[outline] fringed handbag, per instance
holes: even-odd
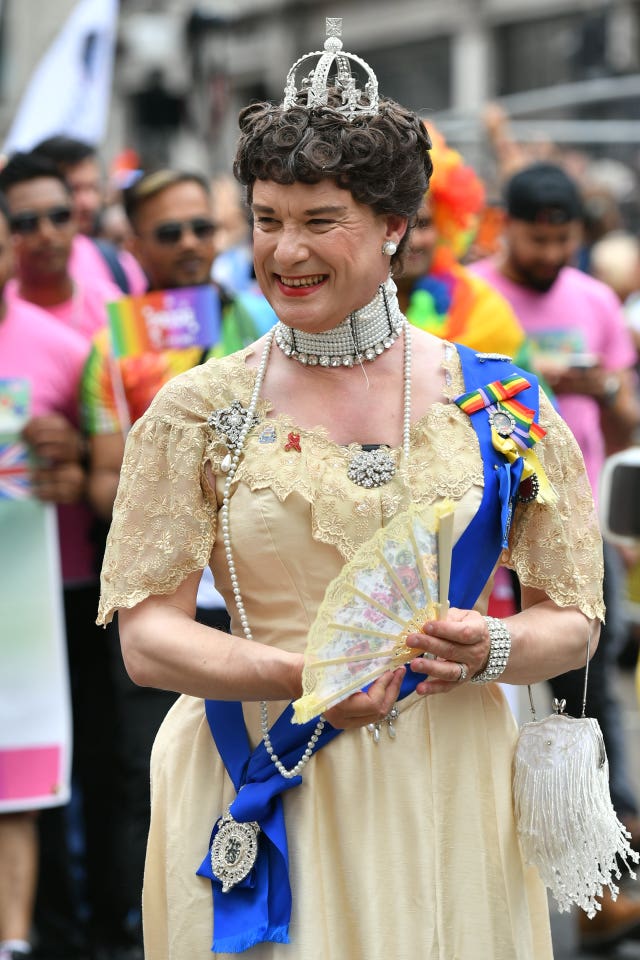
[[[564,713],[565,701],[554,700],[554,713],[541,720],[537,719],[531,688],[529,692],[532,720],[522,726],[514,755],[513,792],[515,819],[525,862],[537,868],[544,883],[554,896],[560,912],[567,912],[574,903],[583,909],[591,919],[601,907],[597,899],[607,886],[615,900],[619,889],[614,880],[621,877],[620,867],[622,862],[635,879],[630,862],[638,863],[640,857],[629,845],[630,835],[618,818],[611,802],[609,787],[609,768],[601,729],[596,719],[585,716],[590,646],[589,631],[581,718],[574,718]]]

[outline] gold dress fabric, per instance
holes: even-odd
[[[377,746],[365,728],[342,733],[305,766],[302,785],[283,794],[290,857],[293,906],[289,945],[263,943],[247,952],[253,960],[541,960],[552,957],[546,893],[534,870],[523,866],[511,812],[511,759],[518,730],[499,684],[463,685],[449,694],[425,698],[413,694],[400,702],[395,741],[384,730]],[[248,436],[233,487],[230,515],[234,559],[252,633],[257,641],[301,652],[326,587],[354,551],[409,500],[427,503],[444,496],[456,501],[456,539],[476,511],[482,496],[483,474],[476,435],[467,417],[450,400],[464,389],[456,348],[443,343],[446,392],[412,427],[410,466],[382,487],[366,491],[346,476],[353,449],[336,446],[322,429],[302,430],[287,416],[269,417],[268,400],[259,402],[260,421]],[[129,436],[103,571],[100,621],[107,621],[118,607],[132,607],[148,595],[172,593],[188,574],[211,563],[217,585],[227,600],[234,634],[241,634],[216,521],[225,479],[219,465],[228,450],[206,417],[237,399],[248,406],[256,373],[244,364],[251,348],[228,358],[211,361],[176,378],[163,389]],[[152,814],[143,897],[146,960],[206,960],[210,957],[213,921],[211,883],[195,873],[207,850],[211,827],[235,794],[212,740],[201,699],[181,696],[158,733],[152,757]],[[600,538],[580,453],[570,432],[542,396],[540,421],[549,433],[535,448],[559,496],[556,506],[522,505],[516,510],[511,549],[503,559],[517,570],[522,583],[541,588],[559,605],[577,604],[589,617],[602,617]],[[245,717],[252,745],[260,741],[258,704],[245,704]],[[300,450],[284,450],[291,430],[300,435]],[[269,704],[272,722],[285,704]],[[483,610],[490,583],[477,604]]]

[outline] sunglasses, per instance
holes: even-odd
[[[12,232],[22,235],[29,235],[36,232],[42,220],[46,220],[56,228],[60,228],[70,223],[72,216],[72,211],[70,207],[64,206],[58,206],[39,213],[37,212],[27,211],[13,215],[10,219],[10,228]]]
[[[216,224],[208,218],[194,218],[193,219],[184,221],[172,221],[164,223],[155,228],[152,232],[153,237],[159,243],[167,245],[174,245],[180,242],[185,231],[189,229],[198,240],[204,240],[212,237],[216,229]]]

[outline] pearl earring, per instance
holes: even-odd
[[[382,254],[391,257],[396,253],[397,249],[397,245],[394,241],[390,240],[386,240],[382,246]]]

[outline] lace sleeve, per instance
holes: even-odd
[[[206,439],[204,419],[196,417],[181,423],[184,418],[162,412],[156,413],[153,406],[148,414],[136,423],[128,438],[101,577],[101,595],[97,622],[103,624],[110,621],[116,609],[133,607],[149,595],[164,595],[174,592],[189,574],[205,567],[208,562],[215,535],[216,519],[216,499],[205,479],[203,461]]]
[[[552,407],[545,395],[541,392],[540,421],[548,433],[534,449],[558,495],[557,503],[545,506],[537,503],[521,504],[517,508],[510,549],[505,563],[515,570],[522,584],[543,590],[559,606],[577,605],[589,618],[605,619],[602,589],[603,566],[602,544],[591,491],[580,450],[570,430]]]

